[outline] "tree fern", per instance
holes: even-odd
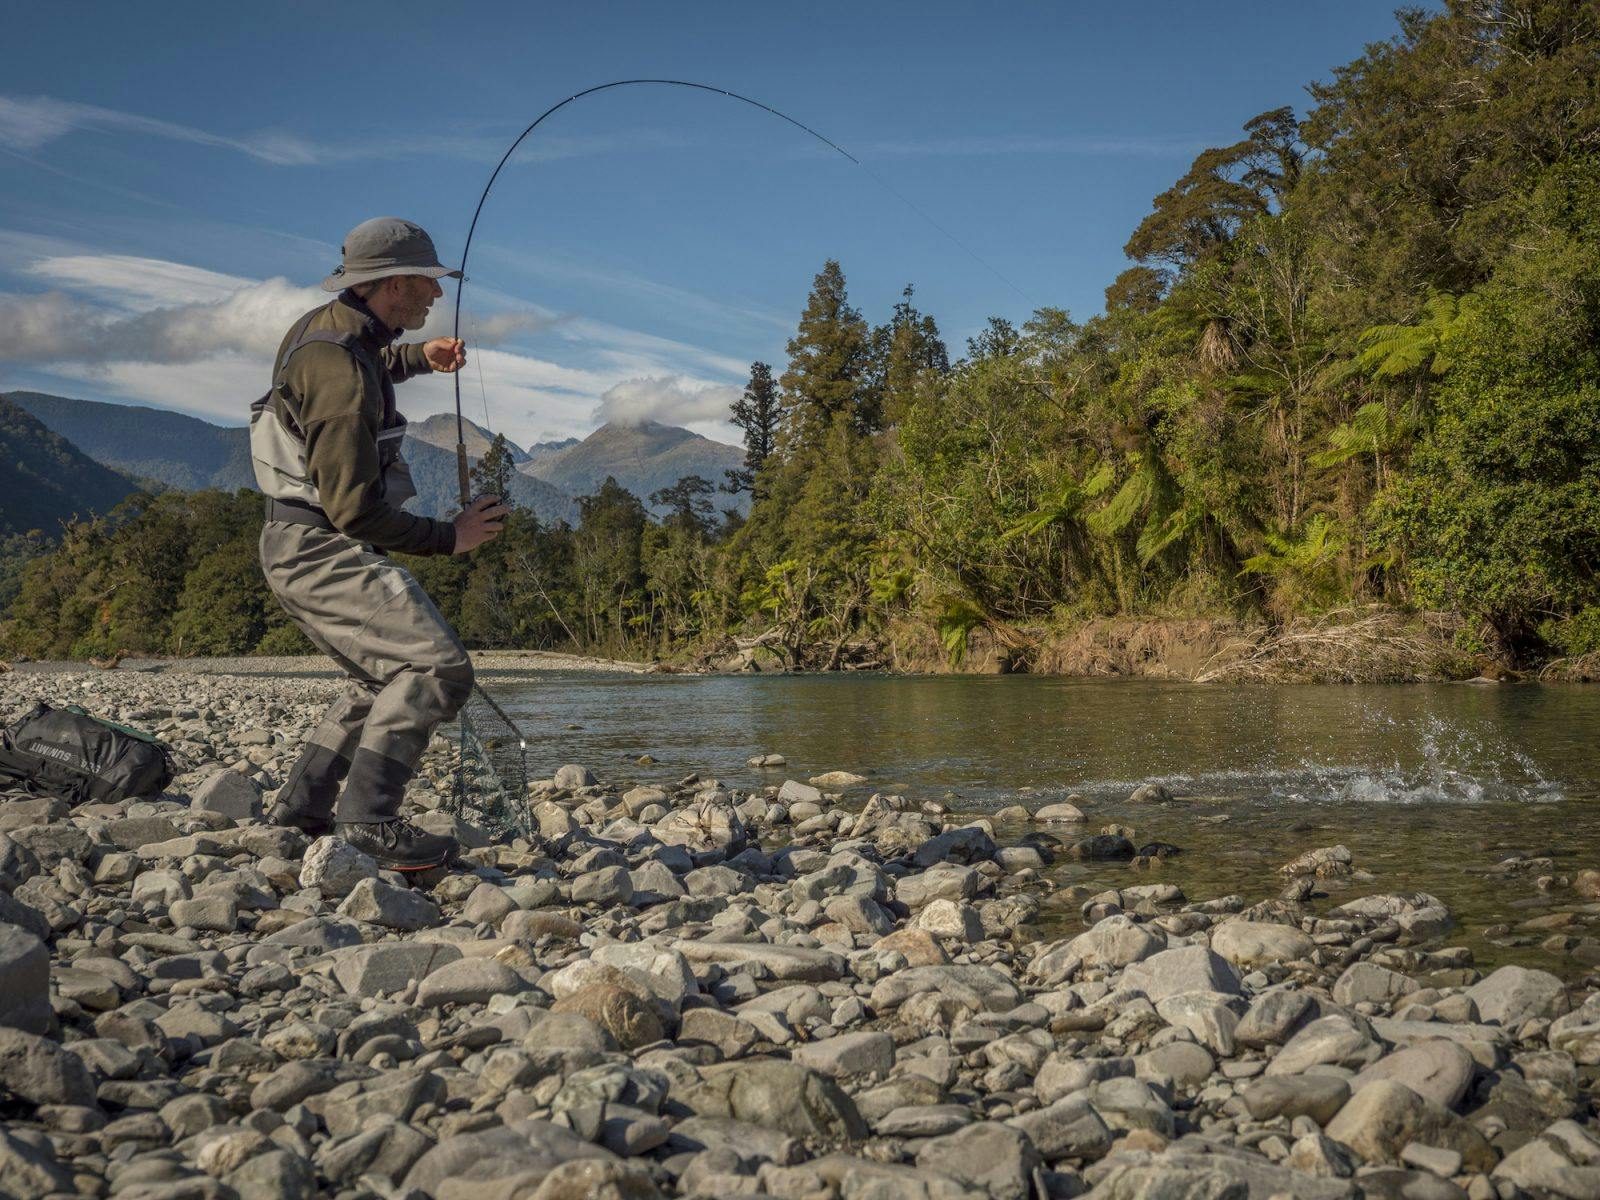
[[[1092,531],[1103,537],[1113,536],[1128,527],[1137,516],[1144,512],[1156,495],[1159,487],[1159,468],[1153,456],[1141,453],[1134,455],[1135,469],[1108,503],[1087,518],[1087,523]]]
[[[1460,297],[1436,291],[1425,302],[1423,319],[1412,325],[1392,324],[1370,327],[1359,335],[1358,342],[1361,348],[1356,361],[1375,378],[1399,378],[1425,370],[1434,375],[1444,374],[1454,360],[1448,350],[1448,336],[1455,325],[1472,311],[1477,299],[1470,294]]]
[[[1085,503],[1106,491],[1114,480],[1114,470],[1107,464],[1097,469],[1082,483],[1069,478],[1058,492],[1039,508],[1031,511],[1001,534],[1002,542],[1033,535],[1055,524],[1067,522],[1079,516]]]
[[[934,622],[936,631],[953,667],[958,666],[965,656],[971,631],[987,622],[987,616],[979,606],[966,597],[947,593],[935,598]]]

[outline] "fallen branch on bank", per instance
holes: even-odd
[[[1232,642],[1215,653],[1195,676],[1193,682],[1393,682],[1445,676],[1450,641],[1460,618],[1430,613],[1410,617],[1386,610],[1361,615],[1345,610],[1329,614],[1313,626],[1291,626],[1258,640]]]

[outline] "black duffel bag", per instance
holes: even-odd
[[[116,802],[133,797],[159,794],[173,778],[173,768],[167,747],[149,734],[95,718],[76,705],[56,709],[41,703],[0,732],[0,790],[20,790],[30,794],[58,796],[72,802]]]

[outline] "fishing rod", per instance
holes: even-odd
[[[459,340],[462,302],[469,254],[476,227],[491,189],[514,152],[540,124],[566,106],[589,95],[615,88],[642,85],[681,87],[721,95],[764,111],[796,127],[824,144],[858,166],[862,165],[859,160],[819,132],[769,105],[730,90],[695,82],[671,79],[641,78],[613,81],[593,86],[573,94],[548,108],[524,129],[506,150],[492,172],[479,197],[464,244],[457,288],[452,336]],[[458,439],[456,448],[460,497],[464,509],[470,501],[470,485],[468,461],[465,445],[460,375],[459,371],[453,375]]]
[[[719,95],[751,106],[780,119],[809,135],[863,170],[878,183],[1030,304],[1031,300],[1010,280],[859,159],[813,128],[769,105],[734,91],[697,82],[659,78],[638,78],[611,81],[579,91],[548,108],[522,131],[501,157],[480,194],[464,244],[456,293],[453,335],[459,341],[462,303],[467,264],[473,237],[487,198],[502,170],[518,147],[540,124],[566,106],[589,95],[616,88],[643,85],[678,87]],[[456,449],[460,498],[464,509],[470,501],[470,475],[465,444],[460,375],[458,370],[453,376],[458,440]]]

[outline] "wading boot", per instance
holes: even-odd
[[[267,819],[272,824],[297,829],[314,839],[334,833],[334,823],[331,818],[323,818],[297,811],[284,804],[277,804],[269,811]]]
[[[310,743],[302,750],[277,797],[277,801],[267,817],[274,824],[298,829],[314,839],[335,832],[332,814],[340,786],[350,769],[350,759],[325,746]]]
[[[429,870],[443,865],[452,860],[460,848],[458,842],[450,837],[423,832],[403,819],[374,822],[338,822],[335,829],[338,836],[373,859],[381,869],[404,872]]]

